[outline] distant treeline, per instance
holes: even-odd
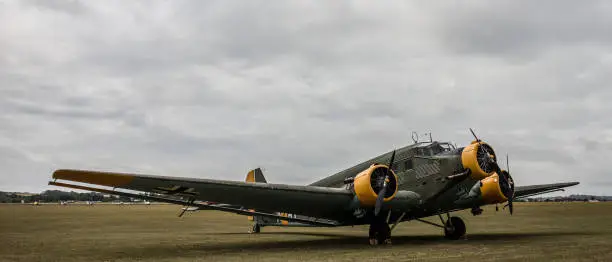
[[[538,197],[531,197],[526,200],[526,201],[549,202],[557,202],[576,201],[580,201],[584,202],[591,201],[599,201],[601,202],[612,201],[612,196],[604,196],[584,195],[569,195],[571,196],[566,196],[548,197],[544,196]]]
[[[68,192],[57,190],[47,190],[39,194],[11,192],[4,192],[0,191],[0,203],[21,203],[22,201],[26,203],[39,202],[49,202],[72,201],[98,201],[102,202],[121,201],[126,202],[133,201],[129,197],[123,197],[111,196],[93,192],[87,193]],[[612,196],[575,195],[568,196],[548,197],[533,197],[526,199],[516,200],[523,202],[533,201],[544,202],[583,201],[612,201]]]
[[[19,203],[24,202],[28,203],[37,202],[49,202],[72,201],[96,201],[107,202],[119,200],[120,201],[130,201],[130,199],[125,197],[109,197],[99,193],[86,193],[68,192],[57,190],[48,190],[38,194],[25,193],[9,192],[4,192],[0,191],[0,203]]]

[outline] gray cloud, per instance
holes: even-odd
[[[444,43],[448,45],[449,49],[459,52],[472,53],[488,55],[507,55],[509,59],[525,58],[524,56],[534,56],[542,54],[550,48],[555,48],[564,45],[598,44],[605,45],[609,44],[612,38],[607,32],[612,24],[612,20],[609,15],[612,10],[612,5],[606,1],[594,1],[588,4],[571,1],[510,1],[494,3],[483,1],[475,1],[470,8],[458,8],[447,6],[443,8],[446,19],[441,19]]]
[[[465,144],[472,138],[466,128],[473,127],[502,154],[509,152],[515,179],[521,184],[579,180],[584,184],[570,192],[610,194],[607,161],[612,152],[611,92],[612,51],[609,46],[610,5],[603,1],[576,4],[568,2],[471,2],[461,6],[410,2],[376,4],[356,2],[313,3],[309,2],[157,1],[22,1],[2,3],[0,10],[0,138],[0,190],[41,191],[55,168],[84,168],[169,175],[241,180],[249,168],[264,166],[269,181],[298,184],[311,182],[388,150],[411,143],[411,131],[432,131],[435,138]]]

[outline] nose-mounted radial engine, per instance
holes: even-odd
[[[470,177],[480,181],[475,187],[479,194],[482,201],[486,204],[491,204],[502,203],[507,201],[511,215],[513,211],[514,183],[509,172],[500,168],[497,162],[497,157],[492,147],[486,143],[481,141],[475,134],[471,128],[470,130],[475,139],[469,146],[464,148],[461,154],[461,160],[462,164],[465,168],[470,170]],[[506,160],[508,159],[506,155]]]
[[[392,154],[389,165],[377,164],[372,165],[368,168],[358,174],[344,183],[350,183],[350,186],[359,202],[360,206],[369,208],[374,207],[374,214],[377,216],[381,209],[384,202],[391,201],[396,195],[398,188],[398,180],[397,176],[390,167],[392,166],[395,156],[395,150]]]

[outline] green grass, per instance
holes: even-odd
[[[177,218],[180,207],[169,205],[102,205],[88,206],[70,205],[66,206],[52,205],[33,206],[23,205],[0,205],[0,261],[171,261],[268,260],[284,261],[301,260],[322,260],[326,261],[359,260],[401,260],[466,261],[486,260],[545,261],[612,261],[612,203],[517,203],[514,216],[508,215],[506,211],[495,212],[494,207],[487,207],[483,215],[474,217],[467,212],[456,213],[465,219],[468,229],[467,240],[452,241],[444,239],[440,229],[418,222],[408,222],[400,224],[393,233],[393,246],[372,247],[367,245],[367,227],[321,228],[287,228],[265,227],[259,235],[246,234],[249,224],[246,217],[211,211],[202,211]]]

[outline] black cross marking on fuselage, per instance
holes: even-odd
[[[155,188],[155,190],[165,194],[174,195],[183,195],[194,196],[198,194],[195,190],[196,189],[188,187],[180,186],[173,186],[171,187],[159,187]]]

